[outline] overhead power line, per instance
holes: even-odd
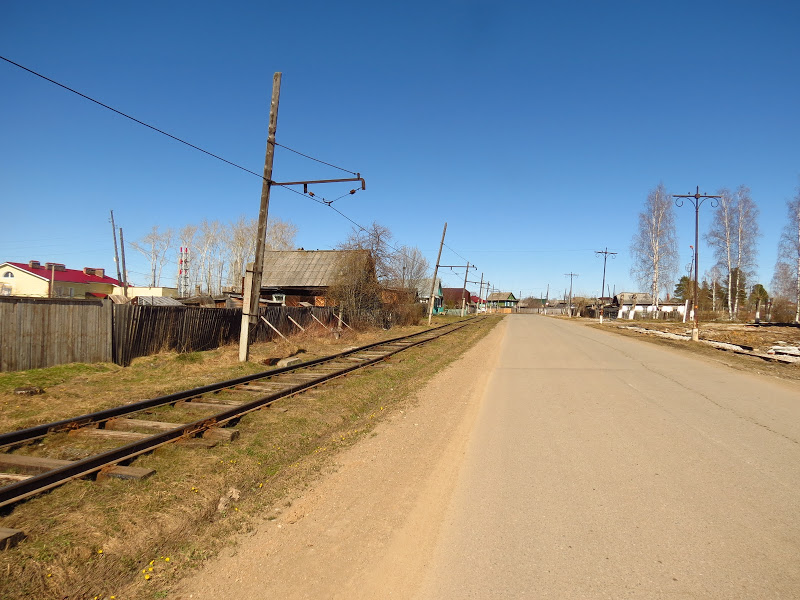
[[[0,55],[0,59],[19,68],[115,113],[205,154],[264,180],[263,175],[249,169],[158,128],[108,105],[66,85],[61,83],[27,67]],[[308,198],[321,205],[329,207],[352,224],[359,230],[365,232],[368,230],[331,204],[348,195],[355,194],[358,190],[352,190],[335,199],[330,201],[312,194],[306,194],[271,180],[271,184],[279,186],[303,197]],[[273,144],[309,159],[343,171],[358,176],[358,173],[346,169],[303,153],[274,141]],[[397,252],[407,256],[405,253],[391,245],[386,245]]]

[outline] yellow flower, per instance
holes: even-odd
[[[149,563],[149,565],[153,566],[151,565],[153,565],[155,561],[153,560],[152,559]]]
[[[148,570],[149,572],[153,572],[154,568],[153,570],[153,567],[149,567]]]
[[[151,575],[149,574],[145,574],[144,577],[145,580],[149,580],[151,577]]]
[[[258,488],[259,486],[259,489],[263,487],[263,483],[259,483]]]
[[[48,578],[52,577],[52,573],[48,573],[46,577]]]
[[[165,562],[170,562],[170,557],[166,557],[164,558]]]
[[[99,554],[103,554],[103,549],[98,549],[97,552]]]

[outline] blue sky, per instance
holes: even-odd
[[[526,295],[561,295],[570,282],[564,273],[576,272],[575,293],[598,293],[604,262],[593,253],[606,248],[619,253],[608,265],[607,281],[615,290],[632,289],[629,247],[647,192],[663,181],[672,194],[748,185],[760,210],[759,280],[769,285],[787,200],[796,193],[800,174],[800,8],[795,2],[502,2],[447,0],[432,2],[73,3],[7,1],[0,4],[0,54],[153,125],[255,171],[262,171],[273,72],[283,72],[277,142],[364,175],[368,189],[334,205],[357,223],[389,226],[397,244],[416,246],[434,263],[444,221],[449,224],[442,264],[473,263],[496,288]],[[232,220],[257,214],[261,180],[124,119],[0,60],[0,199],[3,209],[0,261],[49,261],[114,270],[109,210],[113,209],[127,241],[139,238],[154,225],[177,228],[206,219]],[[333,247],[346,237],[352,225],[332,210],[284,190],[275,189],[269,213],[298,226],[297,245],[309,249]],[[277,148],[273,178],[279,180],[333,178],[347,175]],[[676,211],[682,269],[694,237],[694,211],[685,206]],[[146,283],[147,264],[130,249],[127,254],[133,282]],[[459,286],[464,274],[443,272],[445,285]],[[700,271],[711,267],[711,255],[701,242]],[[330,186],[315,191],[332,198],[350,188]],[[711,208],[703,206],[700,232],[708,227]]]

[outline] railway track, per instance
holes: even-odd
[[[330,356],[133,403],[0,435],[0,485],[0,507],[8,506],[77,478],[89,476],[135,479],[152,475],[153,471],[127,465],[136,457],[169,443],[212,446],[220,440],[233,441],[239,434],[233,427],[243,415],[270,405],[278,400],[323,384],[328,381],[382,361],[399,352],[454,332],[470,324],[469,320],[355,348]],[[93,444],[103,446],[103,450],[78,460],[59,460],[15,451],[64,434],[71,440],[75,436],[92,439]],[[162,419],[166,413],[175,414],[164,407],[178,407],[186,410],[177,412],[196,417],[180,423]]]

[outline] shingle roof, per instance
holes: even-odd
[[[369,251],[365,250],[321,250],[311,251],[300,250],[296,251],[266,251],[264,257],[262,283],[262,287],[296,287],[300,288],[321,287],[328,287],[334,284],[342,272],[341,261],[348,256],[360,256],[365,262],[369,257]]]

